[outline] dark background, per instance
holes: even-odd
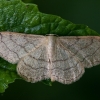
[[[22,80],[16,80],[15,83],[10,84],[8,90],[7,88],[6,92],[0,95],[0,100],[25,100],[23,99],[32,100],[100,100],[100,66],[96,66],[89,69],[86,69],[85,73],[81,79],[74,83],[69,85],[64,85],[54,81],[53,86],[49,86],[45,85],[41,82],[36,83],[32,84],[33,83],[28,83]],[[28,1],[33,2],[38,5],[40,11],[44,13],[52,14],[60,16],[65,19],[68,20],[69,20],[76,24],[85,24],[89,26],[92,29],[100,33],[100,0],[25,0],[26,2]]]

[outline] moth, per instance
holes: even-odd
[[[51,81],[57,81],[64,84],[69,84],[76,81],[77,80],[83,75],[84,71],[85,68],[89,68],[96,65],[100,64],[100,37],[98,36],[57,36],[54,34],[49,34],[45,36],[41,35],[36,35],[19,33],[11,32],[0,32],[0,57],[1,57],[10,63],[14,64],[18,64],[17,65],[16,69],[19,75],[27,81],[30,82],[34,83],[39,81],[47,79],[51,79]]]

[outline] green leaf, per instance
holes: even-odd
[[[46,85],[52,86],[52,83],[50,79],[46,80],[41,81]]]
[[[26,3],[26,4],[19,0],[0,0],[0,31],[11,31],[24,33],[29,34],[38,34],[45,35],[50,33],[51,34],[56,34],[60,36],[69,36],[74,35],[72,36],[81,35],[79,36],[88,35],[99,35],[98,33],[93,30],[92,30],[85,25],[74,24],[71,22],[67,20],[65,20],[58,16],[47,14],[42,13],[38,11],[37,5],[33,4]],[[14,82],[15,79],[20,79],[16,72],[16,65],[10,64],[6,61],[1,58],[0,59],[0,91],[1,93],[5,91],[5,90],[8,86],[8,84]],[[48,80],[44,83],[50,85],[51,85],[50,81]]]
[[[16,72],[10,71],[9,70],[0,68],[0,91],[1,93],[5,91],[5,90],[8,86],[8,84],[14,82],[15,79],[19,78],[19,77]]]

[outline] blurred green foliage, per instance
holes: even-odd
[[[30,3],[34,2],[34,0],[21,0],[26,3]]]

